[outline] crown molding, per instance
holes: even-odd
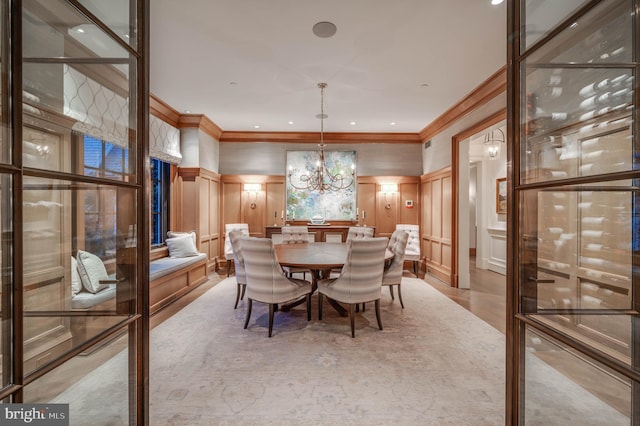
[[[223,132],[216,124],[203,114],[181,114],[178,123],[177,128],[198,128],[202,131],[215,139],[219,141]]]
[[[300,143],[309,143],[318,144],[320,137],[320,132],[263,132],[241,131],[224,131],[219,142],[277,142]],[[329,132],[323,134],[324,143],[333,144],[348,143],[352,144],[363,143],[391,143],[418,144],[422,142],[419,133],[379,133],[357,132]]]
[[[149,94],[149,109],[151,114],[160,119],[164,121],[174,127],[178,127],[178,123],[180,118],[180,113],[153,94]]]
[[[506,92],[507,81],[506,76],[506,65],[502,67],[461,100],[438,117],[427,126],[419,132],[421,141],[425,141],[430,139],[446,128],[453,124],[462,117],[502,93]]]

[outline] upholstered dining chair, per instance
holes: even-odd
[[[396,230],[403,230],[409,234],[407,245],[405,252],[405,260],[412,261],[413,263],[413,271],[415,276],[418,277],[419,270],[418,269],[418,263],[420,260],[421,251],[420,250],[420,241],[419,226],[411,224],[396,224]]]
[[[348,234],[347,233],[346,243],[354,239],[370,238],[374,236],[374,228],[368,227],[364,227],[357,226],[359,227],[349,227]]]
[[[247,314],[244,326],[246,330],[250,319],[253,301],[269,304],[269,327],[268,336],[272,336],[274,313],[279,304],[297,300],[306,297],[307,320],[311,321],[311,294],[312,288],[310,282],[286,277],[277,260],[271,239],[263,238],[241,237],[240,244],[244,259],[246,277]]]
[[[348,304],[352,339],[355,335],[355,308],[357,304],[375,301],[376,317],[380,331],[383,329],[380,317],[380,307],[381,289],[385,259],[385,253],[388,241],[387,237],[356,239],[349,241],[347,259],[338,278],[318,280],[317,284],[318,290],[318,316],[321,321],[322,313],[323,295],[338,302]]]
[[[246,274],[244,264],[244,259],[240,245],[240,238],[246,235],[241,230],[229,231],[228,238],[232,247],[235,273],[235,277],[237,285],[237,293],[234,308],[235,310],[237,308],[239,301],[243,299],[246,291]]]
[[[310,242],[313,235],[309,233],[307,226],[285,226],[281,228],[283,241],[282,242],[283,244],[306,243]]]
[[[403,266],[405,258],[405,252],[409,236],[407,232],[398,229],[393,232],[390,238],[387,248],[394,254],[388,266],[385,266],[383,275],[382,286],[388,286],[392,300],[394,296],[393,286],[397,286],[398,297],[402,307],[404,310],[404,306],[401,293],[401,284],[403,272]]]
[[[285,226],[281,228],[282,234],[282,244],[302,244],[311,242],[314,234],[308,233],[308,226]],[[305,280],[306,277],[306,273],[311,271],[309,269],[293,267],[283,267],[283,269],[287,275],[291,278],[294,273],[302,273]]]
[[[242,231],[244,236],[249,236],[249,228],[247,223],[233,223],[231,224],[225,224],[225,231],[224,254],[225,259],[227,262],[227,277],[229,277],[231,267],[234,261],[233,251],[229,237],[229,233],[236,230]]]

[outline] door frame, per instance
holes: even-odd
[[[459,256],[458,249],[459,245],[458,241],[459,233],[459,219],[460,215],[458,199],[459,195],[459,174],[460,166],[459,161],[460,143],[465,140],[487,128],[506,120],[507,116],[506,108],[503,108],[456,134],[452,138],[451,146],[452,148],[452,189],[453,193],[452,198],[452,274],[452,287],[458,288],[459,284]]]

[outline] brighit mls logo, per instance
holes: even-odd
[[[0,415],[0,425],[28,425],[51,426],[69,426],[69,404],[1,404]]]

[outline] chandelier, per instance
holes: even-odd
[[[314,169],[295,177],[294,172],[298,172],[291,165],[289,166],[288,177],[290,185],[295,189],[312,191],[316,191],[322,194],[327,191],[339,191],[344,190],[353,185],[355,177],[355,165],[351,163],[351,171],[347,174],[342,170],[332,172],[326,163],[325,159],[324,128],[323,123],[327,115],[324,114],[324,90],[328,85],[325,83],[318,83],[318,87],[321,91],[321,112],[317,117],[321,119],[320,134],[320,139],[318,157]]]
[[[485,152],[487,156],[490,160],[495,160],[500,157],[501,145],[505,144],[505,136],[501,129],[495,129],[485,134],[483,143],[485,147]]]

